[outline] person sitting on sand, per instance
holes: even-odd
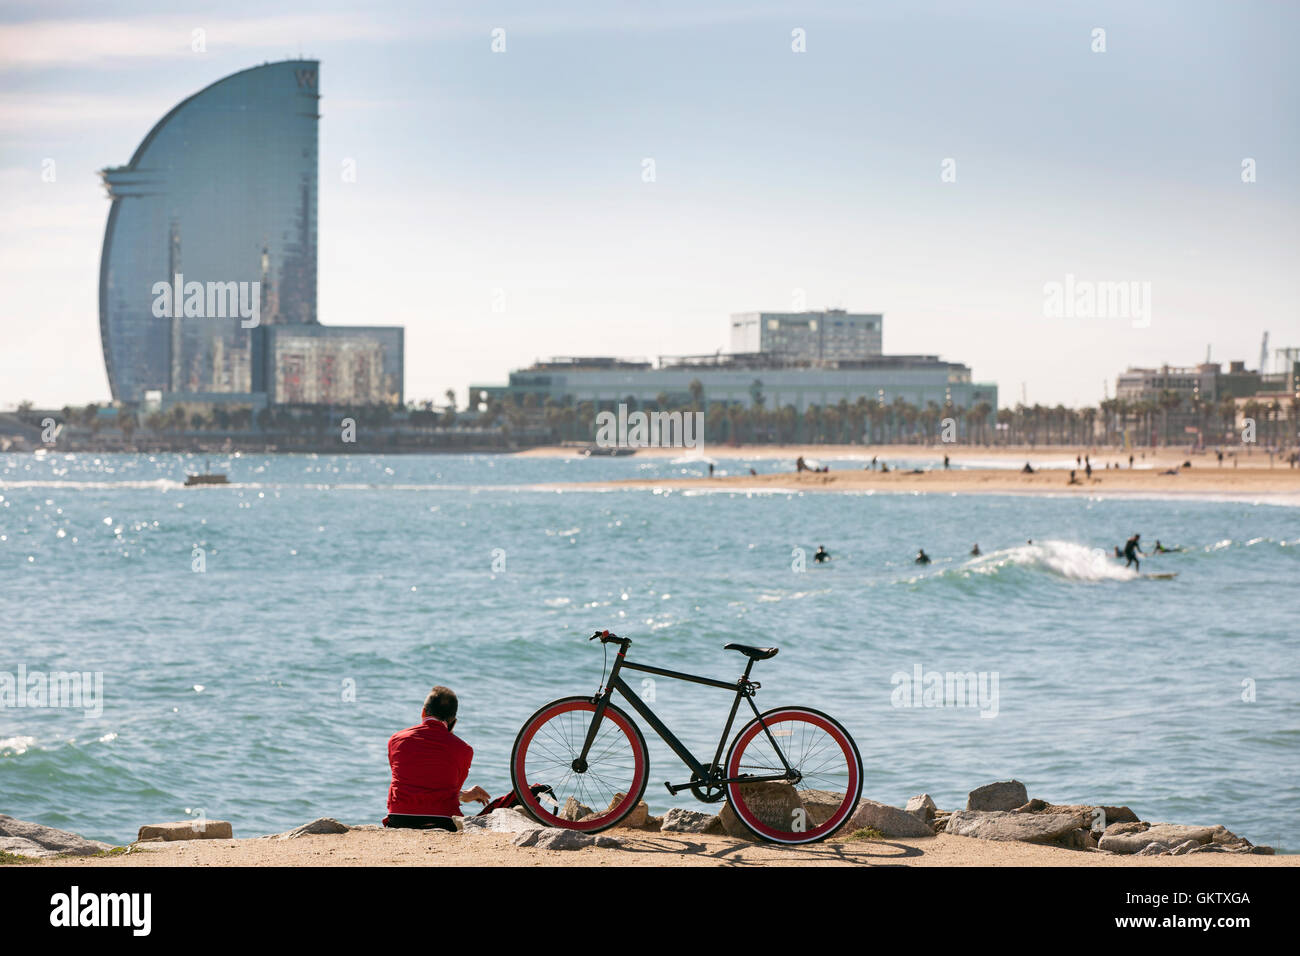
[[[445,686],[434,686],[424,701],[421,723],[394,734],[388,741],[388,751],[392,778],[388,796],[388,814],[382,821],[385,827],[400,828],[456,830],[452,817],[463,815],[459,802],[491,803],[491,796],[480,787],[462,790],[468,776],[473,756],[472,748],[452,733],[457,720],[458,700],[454,692]]]
[[[1077,478],[1075,469],[1070,471],[1068,484],[1072,485],[1076,485],[1083,484]]]
[[[814,562],[821,563],[830,560],[830,556],[823,546],[820,545],[814,555]]]
[[[805,460],[802,455],[796,458],[796,467],[797,473],[802,473],[807,467]]]
[[[915,559],[915,563],[919,565],[927,565],[931,563],[931,558],[925,553],[923,549],[919,549],[917,556]]]
[[[882,473],[888,473],[890,469],[888,468],[887,463],[881,461],[881,467],[880,469]]]
[[[969,552],[971,556],[980,556],[982,553],[979,546],[977,541]]]
[[[1035,472],[1030,463],[1026,462],[1022,470],[1022,474],[1034,474]]]
[[[1124,549],[1124,556],[1126,559],[1126,567],[1132,565],[1140,574],[1140,563],[1139,556],[1146,556],[1139,549],[1140,534],[1136,533],[1127,540]]]

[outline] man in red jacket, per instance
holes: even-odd
[[[459,702],[454,692],[445,686],[435,686],[426,698],[420,723],[394,734],[387,743],[392,777],[388,797],[388,814],[382,822],[386,827],[455,830],[452,816],[462,816],[460,801],[488,804],[491,796],[480,787],[462,790],[469,773],[473,755],[472,747],[453,734]]]

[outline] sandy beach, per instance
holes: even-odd
[[[667,833],[616,828],[607,833],[624,841],[623,847],[561,851],[513,846],[513,834],[489,831],[469,833],[390,830],[375,827],[354,829],[344,834],[307,836],[289,840],[270,838],[187,841],[140,845],[128,853],[106,856],[52,858],[22,866],[112,867],[195,866],[592,866],[889,866],[950,867],[959,866],[1246,867],[1300,866],[1300,856],[1210,853],[1171,857],[1138,857],[1014,842],[1000,842],[943,834],[928,838],[828,841],[799,848],[761,844],[719,836]]]
[[[582,487],[596,489],[656,488],[689,491],[832,491],[874,493],[1110,495],[1238,499],[1300,505],[1300,469],[1290,468],[1280,455],[1270,464],[1268,453],[1257,450],[1225,460],[1221,467],[1212,453],[1191,454],[1177,448],[1136,453],[1133,468],[1128,468],[1127,453],[1104,449],[1091,453],[1094,466],[1090,480],[1075,464],[1075,450],[1068,447],[1036,448],[986,448],[895,446],[712,446],[699,454],[687,449],[641,449],[638,456],[688,461],[694,457],[717,462],[719,474],[713,478],[687,477],[584,482],[547,487]],[[829,473],[734,474],[736,459],[792,459],[801,456],[830,466]],[[870,470],[868,466],[873,456],[884,462],[932,463],[918,473],[912,469]],[[547,448],[520,453],[532,456],[572,456],[573,449]],[[953,469],[942,469],[944,451],[950,456]],[[1068,470],[1076,469],[1077,484],[1069,484]],[[1022,473],[1027,462],[1036,470],[1034,474]],[[1107,461],[1123,467],[1105,468]]]

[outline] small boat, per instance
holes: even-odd
[[[209,464],[205,459],[205,472],[197,474],[187,474],[185,479],[184,486],[187,487],[207,485],[219,485],[228,484],[228,479],[226,474],[222,473],[213,473],[208,470]]]

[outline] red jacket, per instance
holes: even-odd
[[[388,748],[392,779],[388,796],[388,812],[407,815],[456,816],[463,815],[459,803],[459,794],[468,776],[473,756],[472,748],[449,731],[442,722],[426,716],[420,724],[400,731],[389,739]]]

